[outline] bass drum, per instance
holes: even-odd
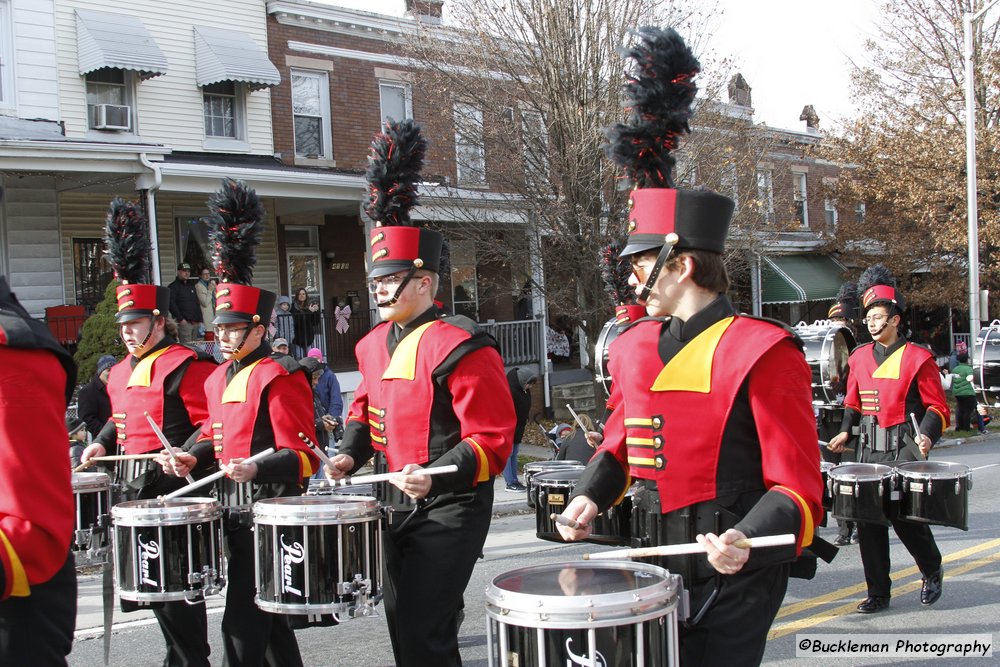
[[[994,407],[1000,407],[1000,320],[994,320],[989,327],[981,329],[976,340],[975,348],[973,352],[974,360],[973,385],[981,402]]]
[[[594,359],[595,359],[596,379],[601,385],[610,398],[611,385],[612,379],[608,368],[609,356],[609,345],[617,338],[621,331],[621,327],[617,325],[617,318],[612,318],[605,323],[600,332],[596,341]]]
[[[795,326],[794,330],[803,342],[806,359],[812,371],[812,382],[813,404],[819,406],[840,407],[847,390],[848,359],[856,344],[854,334],[846,327],[826,321],[818,321],[810,326],[803,323]]]

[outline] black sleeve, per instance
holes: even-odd
[[[107,422],[100,419],[100,403],[94,395],[95,387],[89,382],[79,393],[78,398],[78,415],[86,424],[87,431],[94,437],[98,435]]]
[[[113,455],[117,453],[117,429],[113,420],[109,419],[104,425],[92,442],[103,445],[108,455]]]
[[[371,443],[370,430],[368,425],[357,420],[346,423],[343,438],[338,448],[338,453],[351,456],[354,461],[354,468],[349,472],[352,474],[362,467],[374,454],[375,450]]]

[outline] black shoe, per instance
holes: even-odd
[[[920,595],[921,604],[927,606],[935,603],[941,597],[942,589],[943,567],[929,577],[923,579]]]
[[[870,596],[857,605],[857,613],[868,614],[875,613],[889,608],[890,602],[890,597]]]
[[[847,546],[851,544],[851,537],[844,535],[838,535],[838,537],[834,540],[833,544],[838,547]]]
[[[514,482],[516,483],[506,485],[506,489],[509,491],[519,492],[527,490],[527,487],[522,484],[518,482]]]

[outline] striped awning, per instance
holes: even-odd
[[[832,257],[823,255],[789,255],[763,256],[761,264],[762,304],[796,303],[835,299],[840,287],[845,267]]]
[[[78,64],[80,75],[107,68],[135,71],[142,80],[165,74],[167,70],[167,58],[139,17],[109,13],[86,9],[76,9]]]
[[[237,31],[214,27],[194,26],[194,35],[196,66],[196,77],[198,86],[204,86],[225,81],[243,83],[252,91],[278,85],[281,80],[280,73],[270,61],[264,48],[260,46],[247,34]]]

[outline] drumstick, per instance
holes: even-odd
[[[119,455],[97,456],[92,457],[86,462],[81,464],[73,469],[73,472],[80,472],[94,465],[99,462],[136,460],[148,460],[157,458],[158,454],[135,454],[133,455]]]
[[[310,438],[304,432],[299,432],[298,435],[308,447],[310,447],[317,456],[327,465],[332,468],[337,468],[329,457],[319,446],[312,442]]]
[[[587,525],[561,515],[561,514],[551,513],[549,518],[556,523],[562,525],[575,529],[585,529]]]
[[[691,543],[644,548],[615,550],[603,552],[584,554],[583,558],[589,560],[657,557],[703,553],[707,551],[704,545],[696,543]],[[780,534],[782,535],[764,536],[736,540],[731,544],[740,548],[755,548],[790,545],[795,544],[796,538],[794,534]]]
[[[172,499],[213,482],[225,476],[226,472],[221,470],[192,483],[165,495],[159,497],[159,499],[164,500]],[[268,448],[248,458],[244,459],[241,463],[252,463],[262,459],[274,453],[275,448]]]
[[[180,462],[174,449],[170,444],[147,410],[144,414],[154,433],[158,438],[174,463],[179,464]],[[194,484],[194,478],[190,473],[185,476],[185,478],[189,485]]]
[[[328,480],[333,486],[342,486],[368,484],[379,482],[388,481],[398,476],[403,473],[398,472],[394,472],[352,477],[348,477],[338,480]],[[421,468],[406,474],[419,475],[434,475],[455,472],[459,469],[457,465],[449,465],[431,468]]]
[[[80,472],[96,464],[97,462],[93,457],[87,461],[73,468],[72,472]]]
[[[570,413],[573,417],[576,422],[580,427],[583,433],[586,434],[588,430],[577,413],[573,409],[570,404],[565,404]]]
[[[916,418],[915,413],[911,412],[910,415],[915,431],[915,438],[921,435],[920,428]],[[927,459],[927,455],[920,451],[918,445],[918,451],[925,461]]]

